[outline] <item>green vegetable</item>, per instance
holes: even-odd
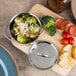
[[[26,14],[25,14],[22,16],[23,20],[25,20],[30,16]]]
[[[53,17],[49,16],[45,16],[41,19],[44,21],[45,25],[44,26],[45,28],[49,28],[50,26],[55,24],[55,21]]]
[[[26,21],[31,24],[32,23],[37,23],[37,21],[35,17],[28,17]]]
[[[55,26],[53,26],[55,25],[51,26],[47,29],[50,35],[50,36],[54,36],[56,32],[57,31]]]
[[[35,34],[39,32],[40,29],[38,25],[36,24],[37,25],[32,25],[30,31],[31,34]]]
[[[51,35],[49,36],[54,36],[56,32],[56,27],[54,26],[55,22],[55,19],[53,17],[49,16],[44,16],[42,19],[44,22],[45,23],[43,27],[45,27],[49,33]]]
[[[29,38],[23,35],[18,35],[17,37],[17,41],[19,41],[21,43],[27,43],[29,40]]]

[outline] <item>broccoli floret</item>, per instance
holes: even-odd
[[[45,23],[43,27],[45,27],[51,36],[53,36],[56,32],[57,31],[55,25],[54,27],[55,21],[55,19],[53,17],[49,16],[44,16],[42,19],[44,22]]]
[[[17,37],[17,41],[21,43],[27,43],[29,40],[29,38],[24,35],[18,35]]]
[[[52,25],[54,25],[55,21],[53,17],[49,16],[44,16],[42,19],[45,24],[44,27],[47,28],[48,28]]]
[[[57,31],[55,26],[53,26],[55,25],[51,26],[47,29],[50,35],[50,36],[54,36],[56,32]]]

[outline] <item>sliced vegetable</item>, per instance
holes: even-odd
[[[55,25],[57,29],[61,30],[62,28],[61,26],[62,22],[66,19],[62,18],[59,18],[55,21]]]
[[[69,30],[71,35],[76,37],[76,25],[72,25],[70,28],[70,30]]]
[[[66,25],[65,26],[64,32],[65,31],[69,33],[70,29],[71,26],[75,24],[72,23],[69,23]]]
[[[66,19],[64,19],[64,20],[61,24],[61,30],[65,31],[65,26],[70,23],[72,22]]]

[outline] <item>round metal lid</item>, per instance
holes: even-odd
[[[36,67],[40,69],[47,69],[52,67],[56,62],[58,58],[58,52],[55,46],[52,44],[48,42],[44,41],[42,41],[34,43],[30,51],[29,56],[30,63],[34,65]]]

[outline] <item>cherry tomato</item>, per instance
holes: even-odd
[[[62,35],[63,37],[68,39],[70,36],[70,34],[66,32],[63,32]]]
[[[68,40],[69,39],[64,39],[66,38],[62,39],[61,38],[60,43],[65,45],[69,43]]]
[[[68,38],[69,43],[73,45],[74,43],[74,38],[73,37],[69,37],[69,40]]]

